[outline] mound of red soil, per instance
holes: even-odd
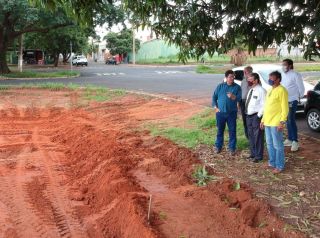
[[[137,238],[170,237],[251,238],[299,238],[304,236],[293,231],[285,232],[283,222],[274,215],[269,206],[254,197],[249,187],[243,184],[235,186],[235,180],[221,179],[204,188],[196,187],[192,177],[193,171],[200,163],[196,154],[186,148],[182,148],[167,140],[159,137],[152,138],[146,131],[137,131],[137,126],[145,120],[151,120],[153,111],[157,119],[163,119],[166,111],[176,112],[182,109],[188,115],[187,108],[180,104],[175,105],[167,101],[150,101],[130,96],[118,101],[89,106],[86,110],[54,108],[45,109],[36,107],[19,108],[14,106],[0,109],[0,174],[1,178],[0,189],[0,237],[92,237]],[[149,206],[152,210],[148,221]]]
[[[126,120],[132,124],[132,119],[124,115],[124,108],[121,104],[122,113],[116,114],[112,111],[110,115],[103,109],[104,116],[99,119],[99,110],[90,114],[83,111],[76,111],[65,113],[53,121],[51,125],[55,130],[55,134],[52,138],[53,143],[60,143],[66,150],[66,160],[62,162],[65,167],[71,194],[70,198],[82,202],[77,208],[89,231],[90,237],[218,237],[244,237],[270,238],[275,237],[303,237],[303,235],[291,231],[286,233],[283,229],[284,224],[270,211],[270,207],[253,197],[252,193],[246,185],[242,184],[240,190],[234,190],[235,181],[225,180],[215,183],[211,183],[208,188],[199,188],[193,185],[191,175],[195,165],[199,163],[197,156],[187,149],[179,147],[167,140],[159,137],[153,138],[145,132],[133,132]],[[147,221],[149,195],[152,195],[152,214],[150,222]]]

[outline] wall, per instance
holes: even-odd
[[[179,50],[176,46],[167,44],[164,40],[155,39],[141,44],[139,50],[136,54],[136,61],[143,60],[153,59],[157,59],[162,57],[165,58],[167,57],[176,55],[179,51]],[[132,53],[130,53],[129,56],[129,61],[132,62]]]

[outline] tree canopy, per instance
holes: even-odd
[[[25,33],[34,32],[47,32],[51,29],[55,29],[73,24],[73,21],[69,18],[66,15],[61,9],[57,9],[56,11],[52,12],[48,12],[41,8],[35,8],[29,4],[28,0],[11,0],[13,1],[0,0],[0,73],[6,73],[10,72],[6,62],[6,55],[8,48],[13,45],[16,38]]]
[[[36,32],[46,33],[59,28],[72,25],[79,25],[90,31],[90,35],[94,35],[94,27],[97,25],[102,25],[106,23],[112,25],[123,21],[124,17],[124,13],[118,4],[112,4],[111,1],[102,0],[85,1],[81,0],[0,0],[0,74],[9,73],[10,71],[7,65],[6,58],[6,54],[9,47],[13,45],[17,37],[25,33]],[[60,31],[56,31],[52,34],[57,37]],[[66,36],[61,30],[62,36]]]
[[[142,24],[151,26],[157,35],[162,37],[179,46],[181,51],[180,58],[184,60],[190,57],[198,57],[207,52],[211,55],[217,52],[221,53],[231,48],[236,44],[235,39],[243,38],[243,43],[248,46],[249,52],[255,52],[258,46],[262,46],[265,49],[274,43],[279,44],[285,41],[291,46],[305,45],[306,55],[315,54],[318,49],[320,41],[320,0],[297,0],[293,1],[277,0],[273,1],[267,0],[263,1],[259,0],[219,0],[215,1],[203,0],[175,0],[171,1],[163,0],[139,0],[135,1],[123,0],[125,7],[134,13],[136,17],[139,17]]]
[[[33,5],[40,7],[44,7],[49,9],[54,10],[62,6],[67,13],[71,16],[76,18],[79,23],[89,26],[102,25],[106,23],[110,26],[118,23],[123,21],[125,16],[121,6],[120,1],[106,0],[29,0]]]
[[[132,31],[128,29],[125,29],[118,33],[111,32],[107,34],[104,38],[105,39],[107,43],[107,47],[112,55],[119,54],[125,54],[132,51],[132,47],[133,37]],[[135,39],[135,46],[136,52],[140,47],[140,41],[137,39]]]
[[[59,54],[62,54],[64,63],[70,58],[70,43],[72,43],[72,51],[80,54],[80,53],[84,52],[88,50],[88,36],[89,32],[78,26],[75,25],[52,30],[45,34],[33,33],[29,33],[25,38],[25,47],[32,49],[41,49],[45,51],[47,55],[51,55],[54,59],[54,63],[57,67],[59,56]]]

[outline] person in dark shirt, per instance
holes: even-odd
[[[234,156],[236,149],[236,128],[237,112],[238,108],[237,105],[241,100],[241,87],[234,82],[234,78],[235,76],[233,70],[227,70],[225,73],[226,81],[218,85],[213,94],[212,99],[212,105],[216,113],[217,134],[216,138],[215,147],[215,152],[220,154],[224,141],[224,133],[226,125],[227,124],[229,131],[229,142],[228,147],[230,155]]]

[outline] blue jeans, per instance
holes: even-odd
[[[229,143],[228,147],[230,151],[235,151],[236,149],[236,128],[237,112],[235,111],[236,112],[231,112],[227,113],[223,112],[217,112],[216,115],[217,128],[218,130],[215,144],[216,148],[220,150],[222,148],[224,141],[224,133],[226,124],[227,124],[229,131]]]
[[[277,127],[274,127],[266,126],[265,129],[267,147],[269,158],[269,165],[280,170],[284,170],[285,160],[284,151],[283,136],[283,132],[277,130]]]
[[[296,115],[297,106],[298,102],[296,99],[295,101],[289,102],[289,110],[287,124],[288,134],[288,138],[289,140],[298,142],[297,128],[295,115]]]

